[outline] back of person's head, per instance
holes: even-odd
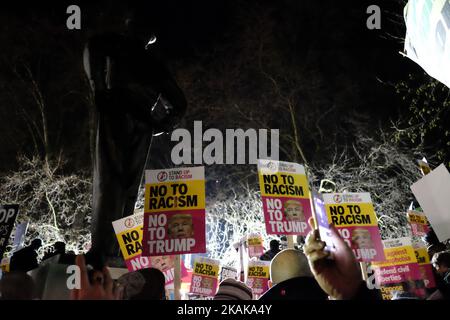
[[[442,252],[435,253],[431,261],[434,266],[435,264],[440,266],[450,268],[450,251],[440,251]]]
[[[153,268],[148,268],[125,274],[118,279],[119,284],[123,287],[123,300],[165,300],[165,279],[164,275],[160,270]]]
[[[42,240],[38,238],[35,239],[31,242],[30,247],[36,250],[40,248],[42,245]]]
[[[431,226],[430,229],[426,235],[424,237],[425,242],[429,245],[436,245],[441,244],[441,243],[438,238],[436,234],[432,228]]]
[[[3,275],[2,279],[0,281],[0,300],[31,300],[36,298],[36,291],[35,284],[32,278],[27,274],[23,272],[11,272]]]
[[[54,246],[55,252],[60,253],[65,253],[65,246],[66,246],[64,242],[58,241],[59,242],[54,242],[56,243],[52,246]]]
[[[277,284],[287,280],[299,277],[313,277],[312,273],[310,269],[308,261],[305,255],[301,252],[297,250],[293,249],[285,249],[280,252],[275,256],[271,262],[270,268],[270,272],[271,280],[273,284]]]
[[[270,250],[273,251],[279,251],[280,243],[278,240],[271,240],[270,243]]]
[[[439,244],[433,244],[428,246],[427,249],[428,254],[430,258],[431,260],[435,254],[446,250],[446,248],[445,244],[441,243],[437,243]]]
[[[229,278],[222,281],[219,285],[218,290],[213,300],[252,300],[253,296],[252,291],[245,283],[236,280],[232,278]]]

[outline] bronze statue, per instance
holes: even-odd
[[[93,37],[89,40],[84,53],[84,67],[94,93],[96,106],[97,126],[93,182],[92,246],[90,251],[108,257],[117,256],[118,248],[112,226],[112,221],[133,214],[136,200],[152,137],[155,133],[170,132],[180,120],[186,109],[187,104],[183,93],[163,63],[152,50],[152,43],[156,38],[145,28],[145,24],[128,19],[125,32],[104,34]],[[156,108],[164,109],[164,113],[157,118],[152,110]]]

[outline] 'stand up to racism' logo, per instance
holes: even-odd
[[[134,224],[135,224],[133,219],[131,218],[129,218],[125,220],[124,225],[128,228],[130,228],[134,226]]]
[[[341,203],[342,201],[342,197],[339,195],[334,195],[333,198],[336,203]]]
[[[267,163],[267,168],[274,172],[278,169],[277,168],[275,164],[276,163],[274,163],[271,161]]]
[[[168,177],[168,173],[166,171],[162,171],[160,172],[159,172],[157,176],[157,180],[160,182],[166,181]]]

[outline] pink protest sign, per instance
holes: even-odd
[[[315,194],[314,205],[320,233],[322,240],[326,242],[328,247],[332,250],[333,244],[330,235],[329,225],[333,223],[339,233],[352,250],[357,260],[361,262],[380,261],[384,261],[384,251],[376,215],[371,200],[369,193],[330,193],[321,195]]]
[[[142,251],[144,256],[152,256],[173,255],[191,253],[206,253],[205,228],[205,194],[204,167],[194,167],[192,168],[182,168],[166,170],[154,170],[146,171],[146,184]]]
[[[376,282],[380,287],[383,299],[388,300],[392,298],[394,292],[409,292],[421,298],[425,294],[422,277],[420,271],[419,266],[416,259],[416,255],[412,246],[410,238],[400,238],[398,239],[383,240],[386,259],[384,262],[373,262],[372,266],[374,269]]]
[[[255,257],[259,258],[264,252],[263,241],[262,236],[258,234],[249,234],[247,239],[248,247],[248,252],[249,258]]]
[[[192,275],[191,285],[190,290],[191,293],[198,294],[204,296],[214,296],[217,291],[219,275],[220,262],[216,260],[205,258],[197,258],[194,264],[194,269]]]
[[[420,236],[424,236],[430,231],[426,217],[422,212],[410,210],[407,213],[407,218],[409,223],[411,227],[412,235],[422,237]]]
[[[425,246],[415,245],[414,248],[417,261],[419,266],[419,270],[421,275],[421,279],[423,279],[426,288],[432,288],[436,287],[435,277],[434,276],[432,263],[431,265],[428,252]]]
[[[308,234],[310,228],[307,222],[311,216],[310,195],[307,177],[303,166],[293,163],[270,160],[258,160],[258,174],[267,234],[300,235],[304,236]]]
[[[260,296],[266,292],[269,288],[269,283],[268,283],[270,276],[270,261],[259,261],[251,260],[248,265],[247,284],[252,290],[253,294],[257,296]]]
[[[151,261],[149,267],[153,268],[158,269],[164,274],[165,278],[165,285],[167,286],[173,284],[174,280],[174,276],[175,270],[174,266],[175,260],[175,256],[154,256],[147,258]],[[186,268],[185,268],[184,264],[181,264],[181,277],[186,277],[188,273]]]

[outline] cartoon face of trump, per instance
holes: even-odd
[[[374,249],[374,245],[372,241],[370,232],[368,230],[364,229],[357,228],[352,231],[352,242],[357,248],[362,249]]]
[[[158,269],[163,272],[169,270],[167,269],[173,268],[174,262],[174,257],[170,256],[156,256],[150,258],[151,260],[152,267]]]
[[[208,289],[212,289],[214,284],[213,281],[213,279],[207,277],[203,277],[201,281],[201,287]]]
[[[305,222],[304,210],[302,205],[299,201],[295,200],[289,200],[284,202],[284,212],[287,220],[296,221],[300,221]]]
[[[192,237],[194,234],[193,223],[191,214],[175,214],[170,217],[168,221],[168,234],[170,238],[185,238]]]
[[[264,285],[264,279],[259,278],[255,278],[253,284],[253,289],[263,289]]]

